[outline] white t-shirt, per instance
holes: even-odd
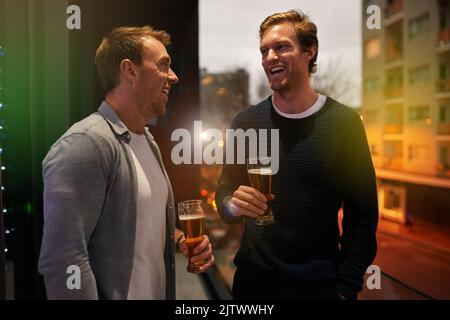
[[[138,135],[130,132],[131,138],[129,146],[135,165],[137,176],[137,185],[138,183],[136,235],[134,261],[128,295],[128,299],[165,299],[166,290],[164,253],[166,234],[166,207],[168,196],[168,190],[167,183],[159,163],[146,139],[145,135]]]
[[[319,95],[315,103],[309,108],[303,112],[295,114],[287,113],[282,112],[281,110],[277,108],[274,102],[274,98],[272,95],[272,104],[276,112],[281,116],[286,118],[295,119],[299,119],[308,117],[312,115],[317,112],[325,105],[327,97],[319,94]]]

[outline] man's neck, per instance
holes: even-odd
[[[279,91],[274,91],[274,103],[281,112],[292,114],[296,114],[304,112],[314,105],[318,98],[318,95],[309,84],[306,86],[301,86],[293,90]]]
[[[120,119],[131,132],[141,135],[144,134],[144,130],[146,124],[140,114],[139,114],[137,106],[132,102],[126,102],[127,99],[121,99],[119,95],[109,94],[105,99]]]

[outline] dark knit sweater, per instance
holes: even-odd
[[[224,165],[216,200],[221,217],[228,223],[238,223],[245,220],[245,229],[240,248],[235,258],[235,263],[238,268],[249,270],[254,274],[265,274],[293,286],[304,281],[319,281],[332,279],[336,284],[336,291],[348,298],[354,298],[362,288],[363,276],[376,254],[376,230],[378,218],[378,211],[375,174],[363,124],[358,114],[352,109],[343,105],[328,97],[326,103],[317,113],[302,119],[290,119],[280,116],[274,109],[270,98],[239,113],[230,126],[234,129],[279,129],[279,171],[272,179],[272,192],[276,197],[272,205],[275,224],[267,226],[256,226],[253,218],[234,217],[228,210],[227,200],[240,185],[249,185],[245,165]],[[337,214],[342,205],[344,209],[343,232],[340,237]]]

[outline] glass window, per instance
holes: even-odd
[[[387,209],[393,210],[401,208],[400,207],[400,195],[394,190],[390,189],[392,190],[387,190],[385,199],[385,203],[384,207]]]
[[[425,105],[420,105],[422,106],[411,106],[409,109],[409,120],[412,122],[428,122],[430,119],[430,110],[429,106]]]
[[[450,122],[450,105],[441,105],[439,109],[439,122],[443,123],[444,122]]]
[[[380,78],[378,77],[374,77],[372,78],[368,78],[366,79],[364,84],[365,86],[365,91],[368,92],[375,92],[379,90],[380,88]]]
[[[389,105],[386,107],[385,118],[385,123],[388,124],[402,124],[403,120],[403,108],[401,104],[397,104],[393,105]]]
[[[428,32],[429,30],[429,13],[426,13],[414,19],[410,20],[408,25],[409,37],[411,39],[413,39],[419,36]]]
[[[430,149],[428,145],[410,145],[408,151],[408,158],[411,163],[416,164],[427,164],[429,159]]]
[[[447,79],[447,75],[448,73],[447,71],[448,69],[446,64],[440,64],[439,69],[439,79],[443,80]]]
[[[409,83],[412,85],[427,84],[430,80],[430,69],[428,65],[424,66],[409,69]]]
[[[366,45],[366,58],[370,60],[371,59],[373,59],[379,57],[381,53],[381,43],[380,38],[378,35],[367,40]]]

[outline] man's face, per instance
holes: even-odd
[[[309,59],[306,52],[302,50],[296,36],[295,30],[293,25],[288,23],[282,23],[269,27],[264,33],[260,42],[260,49],[262,56],[262,65],[268,78],[271,89],[278,92],[293,90],[297,88],[308,73],[308,69]]]
[[[143,52],[142,63],[138,68],[137,82],[135,88],[136,97],[139,111],[142,117],[147,121],[155,116],[164,115],[166,111],[166,106],[170,89],[172,85],[178,82],[177,77],[170,67],[171,60],[163,44],[159,41],[150,37],[143,40]]]

